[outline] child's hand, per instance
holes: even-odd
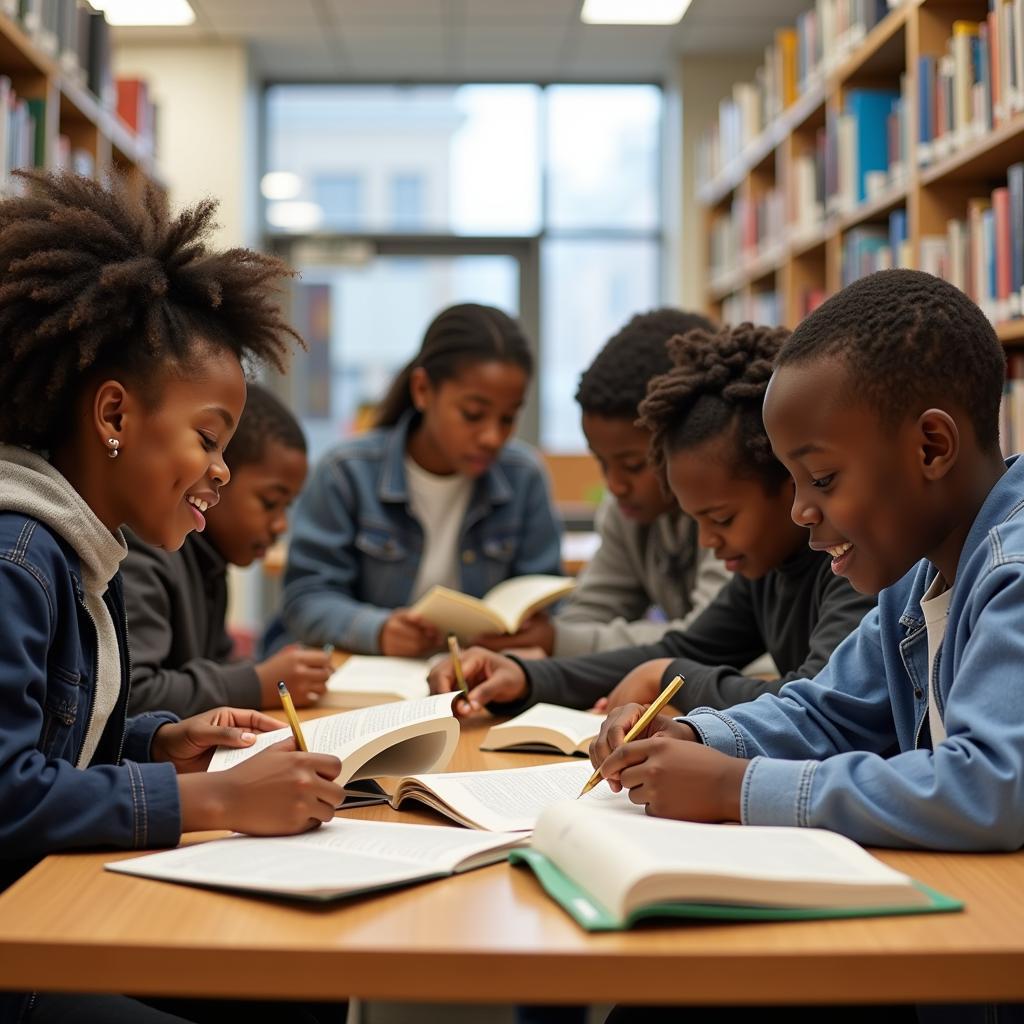
[[[514,660],[480,647],[472,647],[463,652],[461,660],[464,677],[471,692],[471,702],[461,699],[455,702],[454,710],[457,717],[463,717],[482,708],[491,701],[507,702],[525,697],[528,692],[528,683],[523,670]],[[428,678],[431,693],[448,693],[459,689],[450,657],[446,658],[432,668]]]
[[[314,704],[325,691],[327,681],[332,671],[329,654],[320,648],[312,648],[291,644],[256,666],[255,670],[260,681],[261,707],[280,709],[281,703],[277,685],[280,680],[285,682],[295,706],[304,707]]]
[[[739,821],[741,817],[740,798],[742,782],[749,760],[732,757],[698,743],[683,742],[664,733],[658,733],[652,738],[634,741],[618,747],[601,765],[602,774],[616,792],[623,787],[629,790],[629,798],[633,803],[645,805],[648,815],[701,822]]]
[[[554,645],[555,631],[553,623],[547,613],[541,612],[524,621],[519,630],[513,634],[483,634],[473,639],[473,644],[495,651],[499,651],[515,648],[539,647],[547,654],[551,655]]]
[[[390,656],[407,657],[420,657],[438,650],[442,645],[442,639],[439,630],[416,613],[406,609],[401,608],[395,610],[386,621],[380,632],[379,643],[381,654]]]
[[[669,658],[650,660],[638,666],[627,674],[606,698],[599,699],[592,710],[600,712],[608,712],[629,703],[650,704],[655,700],[661,688],[661,681],[666,669],[673,661]]]
[[[282,723],[256,710],[221,707],[180,721],[161,726],[154,735],[151,747],[152,761],[170,761],[179,774],[205,771],[217,746],[240,748],[251,746],[256,738],[256,733],[272,731],[282,728]]]
[[[283,835],[306,831],[332,818],[343,796],[342,787],[333,782],[341,770],[341,762],[335,756],[295,751],[293,738],[289,737],[226,771],[183,776],[179,780],[183,832],[204,829],[225,829],[256,835]]]
[[[591,743],[589,755],[594,768],[601,768],[613,752],[623,746],[625,736],[646,710],[647,705],[629,704],[612,711],[602,725],[598,735]],[[630,744],[649,738],[661,736],[680,741],[699,742],[696,733],[689,725],[677,722],[671,716],[658,714]],[[617,779],[608,779],[613,792],[617,792],[621,787]]]

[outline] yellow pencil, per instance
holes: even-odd
[[[459,687],[462,691],[467,702],[470,700],[470,692],[464,676],[461,659],[461,653],[457,639],[454,634],[448,634],[447,641],[450,654],[457,683]]]
[[[626,734],[622,744],[628,743],[643,731],[646,727],[678,691],[684,683],[684,676],[676,675]],[[579,794],[580,798],[597,785],[603,779],[599,767],[594,772]]]
[[[308,753],[308,750],[293,703],[284,681],[278,682],[278,689],[282,705],[291,728],[297,749]]]

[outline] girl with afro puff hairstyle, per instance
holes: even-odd
[[[815,673],[874,604],[830,570],[830,557],[807,548],[808,534],[790,519],[793,491],[789,475],[773,454],[762,422],[761,407],[775,357],[789,332],[747,323],[717,331],[695,330],[668,342],[673,368],[652,380],[639,410],[641,424],[651,432],[651,458],[683,511],[697,522],[699,543],[713,552],[734,576],[686,630],[670,630],[659,642],[584,656],[529,661],[503,657],[476,647],[465,652],[462,665],[477,705],[487,705],[497,713],[517,712],[540,701],[582,708],[612,708],[630,702],[650,702],[677,672],[687,680],[674,703],[685,711],[698,706],[725,708],[779,690],[786,681]],[[742,668],[766,653],[772,655],[781,677],[768,681],[745,674]],[[436,666],[431,676],[434,689],[448,688],[449,664]],[[458,700],[455,711],[466,713],[466,703]]]
[[[80,176],[23,173],[24,194],[0,202],[0,600],[0,888],[10,883],[44,855],[74,848],[174,846],[184,830],[228,829],[256,834],[298,833],[331,818],[341,797],[337,758],[296,752],[290,739],[222,773],[204,771],[216,746],[245,747],[280,723],[256,711],[219,708],[182,721],[166,711],[127,717],[129,656],[119,564],[125,554],[122,524],[150,543],[174,551],[204,520],[230,475],[222,455],[243,411],[246,393],[243,360],[261,360],[281,368],[296,334],[281,317],[275,284],[288,270],[278,260],[243,249],[215,252],[206,245],[216,203],[208,200],[171,218],[161,193],[151,186],[136,196],[120,181],[104,186]],[[201,1006],[190,1002],[177,1016],[119,996],[0,995],[0,1018],[37,1021],[159,1021],[208,1019]],[[216,1020],[263,1019],[229,1004],[217,1004]],[[287,1019],[316,1020],[305,1008],[296,1008]]]

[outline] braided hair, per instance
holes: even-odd
[[[134,191],[119,177],[104,185],[76,174],[16,171],[25,183],[25,194],[0,200],[0,395],[0,441],[46,449],[59,444],[72,431],[72,413],[84,382],[104,373],[132,381],[144,401],[155,405],[168,373],[187,379],[198,342],[232,352],[241,360],[256,360],[283,370],[291,341],[305,344],[284,319],[277,298],[278,280],[292,273],[279,259],[242,248],[214,252],[207,246],[217,202],[208,198],[172,217],[163,193],[150,183]]]
[[[773,453],[762,420],[763,399],[777,353],[790,332],[784,328],[771,328],[745,323],[716,331],[696,330],[669,340],[668,349],[674,365],[670,371],[651,380],[644,401],[639,405],[639,424],[651,431],[650,460],[665,480],[666,455],[696,446],[731,431],[735,447],[736,471],[741,475],[761,478],[768,490],[774,492],[789,476]]]

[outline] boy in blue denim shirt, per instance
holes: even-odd
[[[811,547],[830,551],[833,569],[864,593],[879,592],[879,603],[814,678],[790,682],[781,692],[724,712],[698,709],[683,720],[657,719],[638,742],[622,744],[623,735],[640,713],[636,704],[611,714],[590,754],[615,789],[623,786],[654,815],[693,820],[827,828],[866,844],[953,850],[1017,850],[1024,842],[1024,698],[1019,682],[1024,655],[1024,461],[1001,459],[997,429],[1006,361],[993,329],[976,305],[952,285],[920,272],[900,270],[874,274],[844,289],[804,320],[781,351],[765,400],[764,419],[775,452],[795,478],[793,519],[809,528]],[[967,1009],[954,1019],[975,1019]]]

